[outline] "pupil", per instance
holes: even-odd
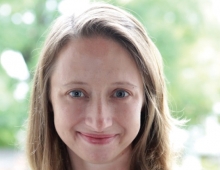
[[[80,92],[78,91],[76,91],[75,94],[75,96],[80,96]]]

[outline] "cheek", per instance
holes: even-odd
[[[54,121],[56,130],[59,131],[71,130],[71,128],[79,122],[82,118],[83,108],[85,107],[81,107],[80,103],[76,103],[64,102],[60,101],[62,102],[55,102],[53,103],[54,117]]]
[[[141,112],[141,105],[139,103],[133,102],[134,103],[125,104],[125,105],[120,107],[121,109],[122,110],[117,112],[120,113],[120,120],[118,120],[127,130],[132,131],[134,132],[132,133],[138,133],[138,132],[140,128]]]

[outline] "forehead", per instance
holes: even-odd
[[[82,38],[74,39],[69,42],[62,48],[57,57],[57,60],[55,65],[54,74],[58,74],[56,75],[66,77],[72,73],[72,77],[81,76],[85,78],[92,75],[93,78],[96,74],[96,77],[107,76],[115,76],[127,78],[134,76],[139,77],[140,75],[138,69],[134,60],[128,50],[124,48],[121,44],[112,39],[98,36],[99,37]]]
[[[127,60],[131,62],[134,60],[129,51],[120,43],[113,39],[108,37],[98,36],[90,36],[92,37],[88,37],[76,38],[72,39],[62,47],[57,56],[57,60],[56,64],[63,61],[60,60],[66,60],[63,58],[70,58],[74,61],[81,60],[86,60],[90,59],[93,60],[97,59],[102,60],[112,60],[118,61],[123,60]]]
[[[60,52],[64,51],[68,49],[74,51],[74,53],[78,54],[80,53],[81,55],[85,54],[89,52],[90,56],[91,58],[91,56],[104,58],[106,55],[114,51],[118,51],[117,52],[122,51],[127,55],[132,58],[132,57],[129,52],[122,44],[115,40],[109,37],[105,36],[93,35],[94,36],[87,37],[75,38],[71,40],[62,48]],[[116,56],[111,59],[117,59]]]

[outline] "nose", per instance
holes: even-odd
[[[85,121],[85,124],[91,128],[93,130],[97,132],[102,132],[109,127],[112,126],[112,116],[110,110],[111,110],[108,104],[100,99],[101,100],[92,101],[87,110]]]

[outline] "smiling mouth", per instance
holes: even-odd
[[[91,144],[102,145],[107,144],[114,140],[117,135],[113,134],[115,135],[109,134],[90,134],[78,132],[78,135],[87,142]]]

